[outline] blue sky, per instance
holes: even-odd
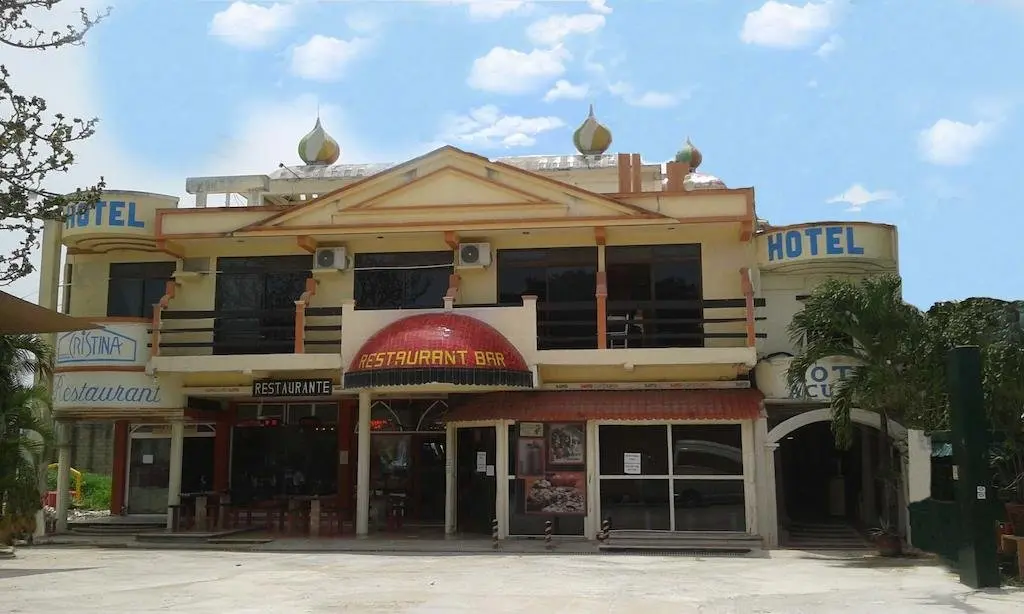
[[[898,224],[907,299],[923,308],[938,300],[983,295],[1024,299],[1024,278],[1011,272],[1009,232],[1024,219],[1015,197],[1014,161],[1021,159],[1023,83],[1006,66],[1024,54],[1024,0],[837,0],[816,2],[745,0],[523,0],[317,1],[115,0],[113,14],[92,32],[86,46],[41,57],[5,58],[17,84],[47,96],[54,108],[102,119],[98,135],[79,148],[79,165],[57,184],[84,183],[103,173],[110,187],[183,194],[187,175],[270,173],[280,162],[297,163],[295,145],[319,113],[342,148],[342,162],[399,161],[446,142],[489,156],[572,153],[571,134],[592,102],[615,138],[612,150],[641,153],[648,162],[668,160],[688,135],[705,155],[702,170],[721,176],[730,187],[755,186],[759,215],[775,224],[842,219],[877,221]],[[105,5],[99,0],[63,0],[64,7]],[[32,296],[35,281],[24,280],[15,293]]]

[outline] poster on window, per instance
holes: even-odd
[[[525,500],[525,514],[560,515],[586,515],[586,483],[585,472],[553,472],[539,478],[529,478],[525,480],[526,495]]]
[[[549,426],[548,439],[548,464],[556,466],[573,465],[581,465],[585,463],[585,432],[583,423],[556,423]]]
[[[516,458],[517,462],[514,474],[518,477],[536,477],[544,475],[545,468],[544,464],[545,454],[545,440],[542,438],[521,438],[518,439],[518,446]]]

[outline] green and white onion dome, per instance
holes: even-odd
[[[675,157],[675,162],[687,163],[692,171],[698,168],[702,162],[702,154],[692,143],[689,138],[687,138],[685,144],[677,153]]]
[[[318,117],[314,128],[299,141],[298,150],[300,159],[307,165],[331,165],[339,159],[341,151],[337,142],[323,129],[320,119]]]
[[[612,143],[612,135],[609,129],[596,120],[593,107],[591,103],[588,116],[577,130],[573,133],[573,142],[578,152],[585,156],[598,156],[606,152]]]

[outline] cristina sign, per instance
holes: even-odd
[[[77,367],[113,365],[122,366],[144,366],[148,359],[148,349],[146,344],[147,326],[141,323],[107,324],[102,329],[67,332],[58,336],[56,346],[56,367],[73,366]]]
[[[124,408],[135,409],[158,408],[177,408],[182,406],[184,400],[179,386],[147,375],[143,372],[77,372],[58,373],[54,376],[52,392],[54,408]]]
[[[766,240],[768,262],[783,262],[809,256],[813,257],[860,256],[865,254],[864,248],[858,244],[854,225],[824,225],[776,232],[767,235]]]

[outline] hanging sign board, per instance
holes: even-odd
[[[333,393],[333,381],[329,378],[312,379],[266,380],[257,380],[253,382],[251,396],[256,398],[311,397],[330,397]]]

